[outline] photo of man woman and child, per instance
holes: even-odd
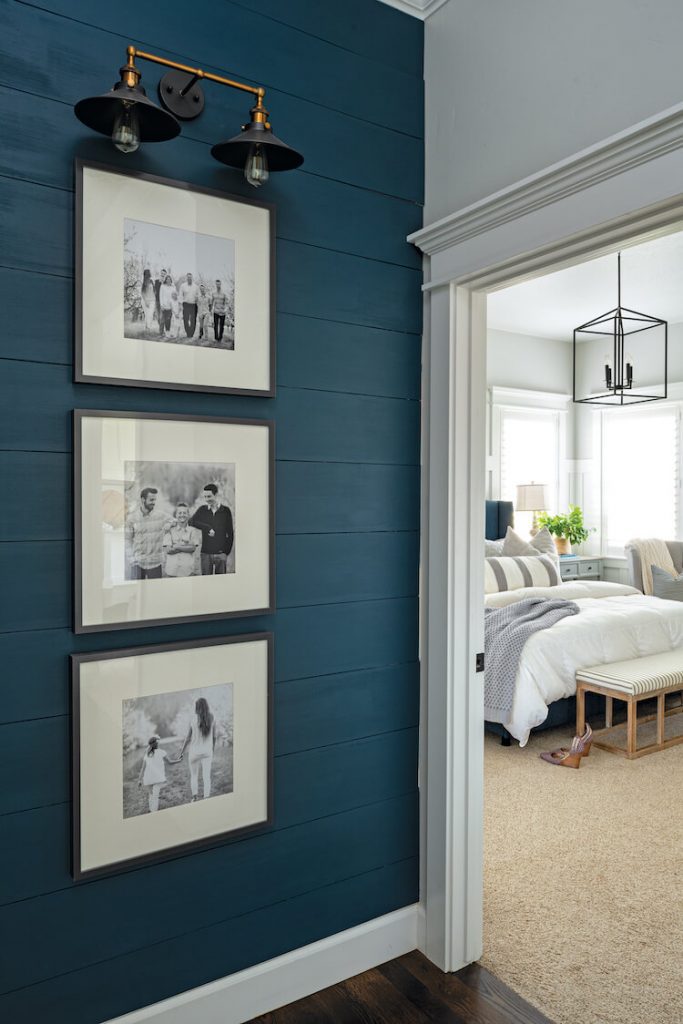
[[[123,254],[124,312],[124,334],[125,338],[234,350],[235,342],[235,242],[230,239],[125,218]]]
[[[124,539],[125,579],[138,580],[221,575],[235,572],[235,465],[126,461]]]
[[[233,684],[228,683],[160,694],[123,701],[122,721],[123,793],[123,818],[129,818],[233,792]]]

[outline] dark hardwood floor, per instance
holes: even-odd
[[[553,1024],[547,1018],[482,967],[474,964],[455,974],[444,974],[419,952],[415,951],[295,1003],[254,1019],[250,1024]]]

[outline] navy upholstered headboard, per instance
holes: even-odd
[[[514,514],[513,503],[509,501],[491,500],[486,500],[485,525],[485,538],[488,540],[497,540],[505,537],[508,526],[514,525]]]

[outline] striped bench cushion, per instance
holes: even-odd
[[[622,662],[600,665],[578,670],[576,674],[577,681],[605,686],[634,696],[662,689],[683,689],[683,649],[681,649]]]
[[[559,585],[561,581],[556,559],[546,555],[536,556],[511,556],[491,557],[485,558],[485,595],[529,587],[546,587]]]

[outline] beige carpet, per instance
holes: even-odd
[[[539,751],[566,744],[572,737],[565,729],[534,736],[526,748],[503,748],[497,738],[487,736],[485,762],[485,923],[483,964],[557,1024],[680,1024],[683,1020],[683,745],[633,761],[594,748],[578,771],[552,766],[540,760]]]

